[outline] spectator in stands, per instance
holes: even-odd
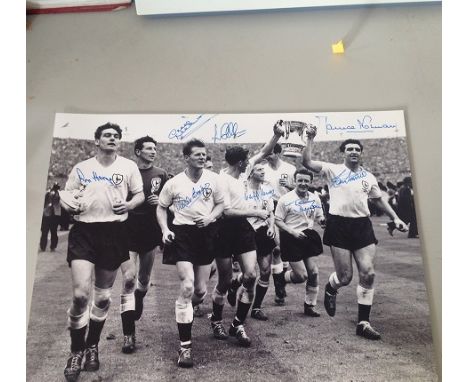
[[[47,191],[45,196],[43,213],[41,226],[41,230],[40,247],[41,251],[45,251],[47,246],[48,236],[50,230],[51,235],[51,239],[50,250],[55,251],[58,243],[58,239],[57,230],[61,215],[60,197],[58,192],[60,188],[59,183],[54,183],[53,187]]]
[[[409,224],[408,238],[419,238],[418,232],[415,207],[414,200],[414,195],[412,187],[412,181],[411,177],[405,177],[402,185],[399,189],[398,194],[398,213],[401,218],[405,223]]]

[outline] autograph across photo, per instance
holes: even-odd
[[[245,114],[56,114],[41,227],[35,280],[27,338],[27,379],[33,381],[170,381],[272,381],[436,381],[430,320],[403,110],[375,111]]]

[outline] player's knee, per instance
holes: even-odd
[[[260,272],[260,279],[263,281],[268,281],[271,275],[271,267],[268,267],[268,269],[261,269]]]
[[[85,290],[80,288],[76,288],[73,292],[73,298],[72,303],[74,307],[73,311],[83,311],[87,306],[89,302],[89,293]]]
[[[107,317],[108,312],[111,302],[111,288],[99,288],[95,286],[94,291],[94,300],[92,305],[90,314],[90,318],[95,321],[104,321]]]
[[[298,272],[294,271],[294,276],[293,276],[295,284],[296,283],[302,283],[306,281],[308,277],[308,275],[306,271],[304,269],[302,272],[302,270]]]
[[[256,279],[256,275],[255,271],[248,271],[243,274],[243,280],[242,284],[248,289],[254,288],[252,287],[254,286]]]
[[[194,292],[194,285],[193,280],[189,279],[186,279],[182,281],[181,288],[181,297],[182,297],[189,300],[191,299]]]
[[[98,308],[103,309],[108,308],[111,302],[111,288],[101,288],[95,287],[94,290],[94,303]]]
[[[361,283],[365,285],[370,287],[373,285],[375,277],[375,273],[373,269],[369,270],[368,270],[365,272],[360,273],[360,279]]]
[[[272,253],[273,257],[277,259],[278,258],[279,258],[281,254],[280,249],[280,248],[281,247],[277,246],[273,249]]]
[[[317,266],[315,266],[313,267],[307,271],[309,280],[310,279],[316,278],[318,277],[318,273],[319,271]]]
[[[344,286],[349,285],[352,280],[352,278],[353,276],[351,271],[343,271],[338,274],[337,272],[337,275],[341,285]]]
[[[136,276],[134,272],[128,271],[130,272],[125,272],[125,274],[123,276],[123,283],[124,289],[125,291],[130,292],[135,288],[136,282]]]
[[[202,304],[207,294],[207,290],[206,287],[203,289],[194,289],[194,292],[192,296],[192,303],[195,305],[197,305]]]
[[[318,272],[309,272],[307,275],[307,281],[313,284],[310,285],[315,285],[317,283],[318,279]]]
[[[319,270],[317,264],[314,263],[310,268],[309,271],[310,274],[318,274]]]

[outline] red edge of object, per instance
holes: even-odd
[[[35,9],[27,9],[26,14],[35,14],[58,13],[81,12],[96,12],[113,10],[117,8],[124,7],[128,7],[132,4],[127,2],[126,3],[108,4],[99,5],[77,6],[64,7]]]

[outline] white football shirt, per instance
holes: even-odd
[[[270,211],[270,212],[274,210],[274,205],[273,201],[274,195],[274,190],[272,186],[268,183],[264,183],[260,185],[259,189],[252,189],[248,184],[244,197],[246,204],[248,208],[259,209]],[[255,231],[262,226],[268,225],[268,219],[264,220],[257,217],[249,217],[247,219],[254,229]]]
[[[275,213],[275,219],[282,221],[293,229],[301,231],[308,229],[313,229],[315,219],[323,219],[323,211],[321,201],[314,193],[308,192],[305,198],[299,197],[295,190],[293,190],[282,196],[278,202]]]
[[[222,185],[219,178],[219,175],[209,170],[204,169],[200,178],[197,182],[193,182],[184,172],[179,173],[171,179],[167,181],[159,196],[159,204],[163,207],[167,208],[173,204],[174,209],[174,225],[195,225],[194,218],[202,216],[208,216],[212,211],[215,205],[224,202],[224,193]]]
[[[86,160],[75,165],[70,174],[65,187],[65,191],[76,191],[79,195],[78,200],[83,210],[80,214],[73,216],[76,221],[89,223],[100,222],[104,222],[123,221],[127,219],[128,213],[120,215],[115,214],[112,209],[112,205],[118,201],[125,201],[129,192],[135,194],[143,190],[142,178],[139,170],[135,162],[117,155],[116,159],[110,166],[104,167],[99,163],[95,157]]]
[[[321,173],[325,175],[328,184],[330,197],[330,214],[345,217],[353,217],[351,218],[371,216],[368,206],[368,198],[378,198],[382,196],[381,192],[376,179],[370,172],[360,166],[355,173],[343,164],[335,164],[324,162],[320,162],[322,166]]]
[[[280,179],[285,179],[287,184],[291,187],[294,187],[294,174],[296,170],[295,166],[280,159],[280,166],[275,171],[268,163],[265,167],[265,181],[270,183],[273,187],[275,191],[275,195],[274,200],[277,201],[280,197],[291,191],[285,187],[280,185]]]
[[[221,181],[226,192],[224,197],[225,209],[233,208],[240,209],[244,209],[248,208],[244,197],[247,189],[247,185],[248,181],[244,177],[240,177],[237,179],[230,175],[225,172],[221,172],[219,175]]]

